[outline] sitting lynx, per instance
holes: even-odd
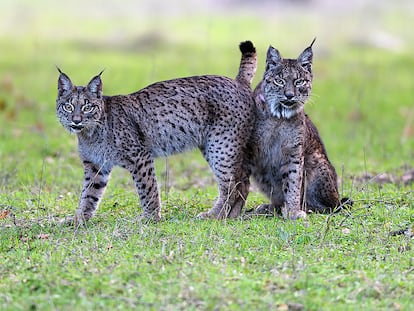
[[[202,217],[222,218],[239,216],[248,193],[249,181],[245,152],[247,142],[245,138],[252,130],[254,119],[254,102],[251,95],[250,85],[256,69],[256,55],[254,46],[249,40],[240,44],[242,55],[239,73],[235,80],[219,76],[197,76],[170,80],[153,84],[131,95],[103,96],[100,74],[94,77],[86,87],[73,85],[68,76],[59,70],[57,106],[57,115],[62,125],[70,132],[77,134],[79,154],[84,166],[84,181],[78,209],[74,220],[79,223],[89,219],[97,208],[108,182],[112,168],[117,164],[129,171],[135,183],[140,199],[143,211],[142,216],[157,221],[161,218],[160,209],[160,200],[154,168],[154,157],[165,156],[199,147],[217,178],[219,190],[218,198],[213,208],[208,212],[201,214]]]
[[[270,204],[261,205],[256,209],[255,214],[282,213],[285,218],[294,219],[307,216],[304,210],[310,210],[318,212],[329,212],[339,205],[339,199],[337,183],[337,176],[334,168],[329,161],[323,144],[316,128],[304,111],[304,106],[310,95],[312,84],[312,43],[297,59],[284,59],[277,50],[272,47],[268,48],[264,77],[255,90],[254,95],[258,113],[258,119],[252,142],[253,150],[252,175],[261,191],[269,197]]]

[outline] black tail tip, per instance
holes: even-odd
[[[239,47],[242,54],[251,53],[256,53],[256,50],[252,42],[250,41],[245,41],[240,43]]]

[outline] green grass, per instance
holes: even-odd
[[[296,15],[273,15],[242,11],[217,14],[197,12],[188,17],[158,15],[152,18],[141,12],[128,11],[127,18],[100,10],[91,18],[86,18],[91,6],[80,12],[75,1],[64,9],[51,0],[33,1],[17,1],[20,11],[14,11],[12,2],[4,1],[0,7],[5,16],[0,23],[0,169],[0,310],[250,310],[409,310],[413,308],[414,281],[412,251],[413,243],[411,234],[392,235],[391,232],[413,226],[414,202],[412,185],[403,185],[397,182],[380,185],[373,180],[361,182],[359,178],[364,174],[388,173],[398,180],[414,157],[412,75],[414,59],[406,48],[398,52],[357,43],[364,29],[348,15],[332,17],[301,13],[300,23]],[[259,66],[255,84],[262,76],[267,45],[272,44],[288,57],[296,57],[316,34],[318,39],[315,45],[314,67],[315,77],[312,100],[305,109],[319,129],[328,151],[341,179],[341,193],[355,200],[354,209],[333,215],[310,215],[306,221],[286,221],[279,218],[261,218],[221,221],[201,221],[196,219],[197,213],[210,209],[216,196],[216,185],[207,165],[198,151],[158,160],[156,164],[163,204],[163,221],[158,224],[141,224],[136,221],[141,209],[129,175],[121,169],[115,170],[98,212],[85,228],[75,229],[60,225],[59,221],[76,210],[83,172],[77,155],[76,137],[65,132],[56,119],[55,108],[57,77],[56,64],[69,74],[75,84],[84,84],[103,68],[104,94],[129,93],[158,80],[200,74],[236,75],[239,59],[238,42],[251,38],[259,52]],[[398,34],[408,46],[414,42],[411,31],[407,30],[407,13],[401,8],[391,7],[375,17],[379,30]],[[246,208],[251,208],[267,200],[253,190],[249,195]],[[341,30],[333,26],[341,22],[350,26]],[[21,16],[18,24],[13,16]]]

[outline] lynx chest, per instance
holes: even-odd
[[[97,135],[96,133],[88,137],[86,136],[78,135],[78,149],[80,156],[83,161],[88,161],[101,166],[106,165],[113,166],[116,162],[116,155],[112,147],[113,145],[110,138],[105,135],[101,134]]]

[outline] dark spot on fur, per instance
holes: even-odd
[[[87,195],[86,198],[89,199],[90,199],[95,202],[99,201],[99,198],[96,197],[91,195]]]
[[[102,183],[94,183],[93,186],[95,189],[100,189],[106,187],[106,183],[104,182],[100,182]]]

